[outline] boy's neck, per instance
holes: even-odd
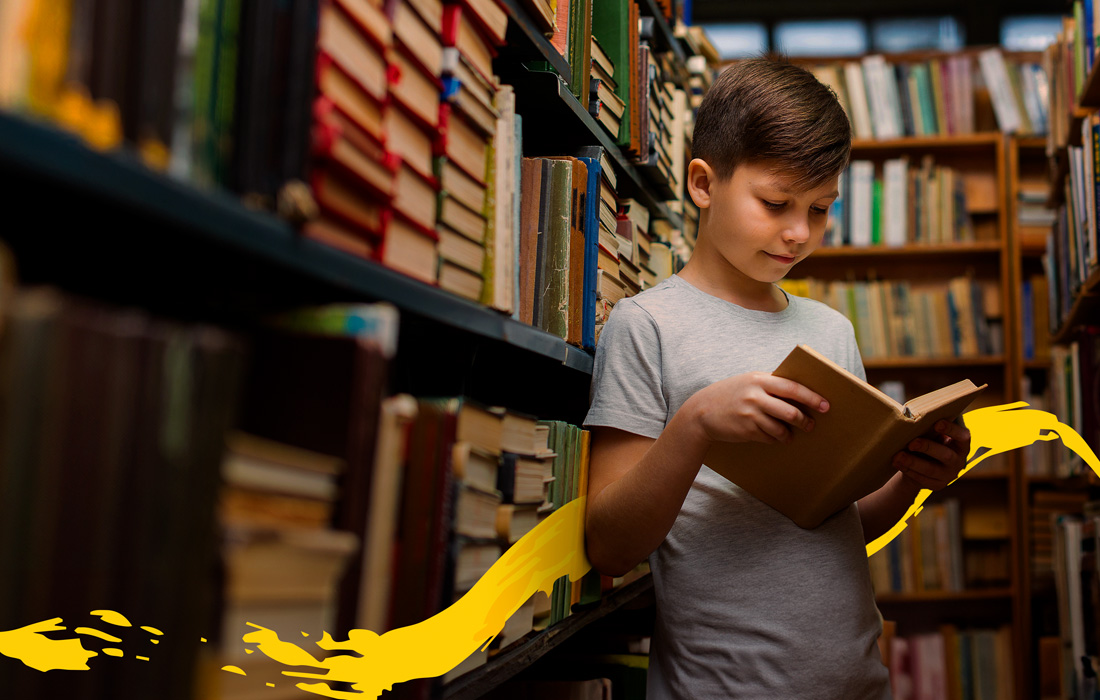
[[[700,235],[691,257],[682,269],[677,275],[703,292],[750,310],[773,312],[783,311],[789,303],[785,294],[774,284],[752,279],[730,264],[715,250],[707,245],[705,236]]]

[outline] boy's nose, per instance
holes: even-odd
[[[800,243],[807,241],[810,233],[808,220],[803,217],[798,217],[788,221],[783,233],[784,240]]]

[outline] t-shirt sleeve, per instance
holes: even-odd
[[[584,427],[611,427],[656,439],[666,426],[668,403],[662,384],[660,338],[657,326],[651,315],[631,299],[623,299],[615,307],[601,333],[595,356],[590,405]]]

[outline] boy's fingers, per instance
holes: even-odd
[[[777,377],[767,377],[771,380],[766,388],[771,395],[795,401],[805,406],[813,411],[824,412],[828,410],[829,404],[825,398],[801,384],[790,380]]]
[[[757,422],[758,429],[767,437],[772,438],[769,442],[787,442],[790,436],[790,432],[787,426],[783,423],[766,415],[760,417]]]
[[[765,412],[770,416],[787,424],[807,431],[811,430],[814,422],[812,418],[796,406],[783,400],[772,397],[768,397],[764,406]]]

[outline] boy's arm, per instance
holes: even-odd
[[[822,397],[799,384],[764,373],[750,373],[727,378],[698,391],[681,406],[656,440],[606,426],[593,428],[586,516],[586,544],[588,557],[594,568],[607,575],[620,575],[630,570],[658,547],[672,527],[712,441],[739,441],[786,442],[791,438],[791,425],[807,431],[813,428],[813,420],[788,401],[795,401],[827,411],[828,405]]]
[[[859,511],[866,543],[875,540],[898,523],[912,505],[922,489],[940,490],[955,479],[965,466],[971,446],[971,434],[959,420],[957,423],[944,420],[939,421],[932,432],[911,442],[908,451],[899,451],[893,458],[892,465],[899,470],[884,486],[859,501]]]

